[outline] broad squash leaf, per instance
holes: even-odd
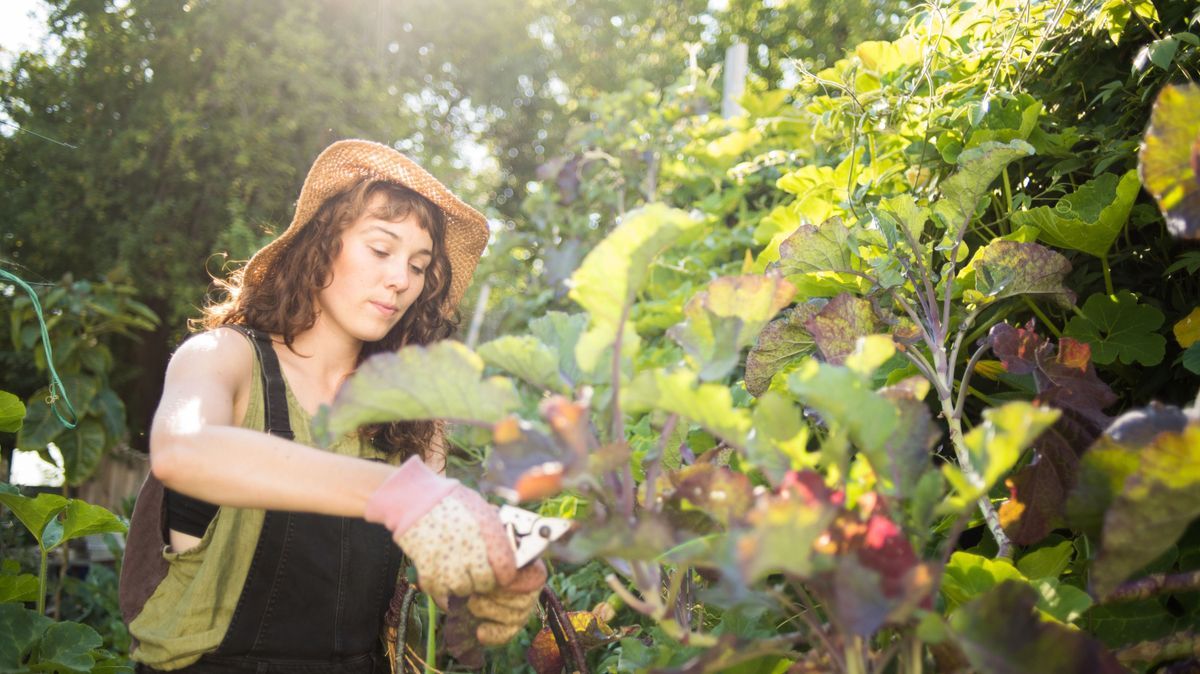
[[[0,493],[0,504],[6,505],[24,525],[44,548],[48,550],[59,541],[57,531],[54,535],[55,540],[51,544],[50,540],[43,540],[44,533],[60,512],[67,507],[70,499],[54,494],[42,493],[33,498],[26,497],[16,493],[4,491]]]
[[[51,619],[14,603],[0,603],[0,657],[0,671],[18,672],[24,671],[23,662],[29,652],[53,623]]]
[[[75,672],[91,672],[96,661],[94,651],[103,646],[103,639],[91,626],[72,622],[59,622],[47,628],[38,646],[39,664],[38,669],[60,671],[65,670]]]
[[[879,331],[882,326],[881,322],[876,316],[870,302],[847,293],[842,293],[831,300],[806,322],[806,328],[824,359],[832,364],[842,364],[849,355],[854,352],[859,338]]]
[[[15,433],[20,430],[26,414],[25,404],[16,396],[5,391],[0,391],[0,432],[9,433]]]
[[[1118,360],[1126,364],[1157,365],[1164,358],[1166,339],[1155,331],[1164,323],[1164,315],[1155,307],[1139,304],[1136,296],[1128,290],[1121,290],[1114,296],[1098,293],[1088,298],[1082,309],[1082,316],[1075,316],[1066,324],[1063,334],[1092,345],[1092,360],[1099,364],[1109,364]]]
[[[1014,227],[1032,226],[1039,230],[1039,240],[1054,246],[1081,251],[1103,259],[1126,224],[1141,187],[1136,172],[1131,170],[1123,176],[1107,173],[1081,186],[1073,193],[1065,196],[1055,205],[1014,212],[1010,217]]]

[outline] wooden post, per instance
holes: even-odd
[[[722,116],[727,119],[744,114],[743,108],[737,103],[744,91],[748,68],[748,44],[741,42],[734,42],[726,50],[724,70],[722,104]]]

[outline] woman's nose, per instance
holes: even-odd
[[[409,286],[411,281],[406,262],[389,271],[388,280],[388,287],[399,293],[405,291]]]

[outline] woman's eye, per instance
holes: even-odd
[[[424,275],[425,271],[425,268],[418,266],[414,265],[410,267],[415,275]]]
[[[375,248],[371,248],[372,253],[379,258],[386,258],[390,255],[387,251]]]

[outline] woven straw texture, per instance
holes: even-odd
[[[312,218],[326,200],[349,189],[364,179],[387,181],[403,185],[417,192],[442,209],[446,219],[446,247],[452,274],[450,294],[443,310],[448,313],[454,310],[463,298],[488,239],[489,232],[486,219],[482,214],[462,201],[433,176],[401,153],[388,146],[366,140],[342,140],[331,145],[318,156],[305,179],[292,222],[284,233],[256,253],[247,264],[244,273],[247,282],[257,282],[269,273],[275,261],[286,252],[293,238]]]

